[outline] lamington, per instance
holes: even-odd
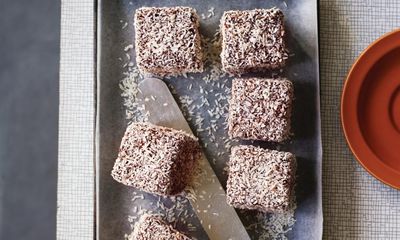
[[[135,49],[137,66],[142,74],[169,75],[174,75],[192,72],[202,72],[203,68],[201,44],[199,29],[199,18],[195,10],[189,7],[143,7],[136,10],[134,19],[135,29]]]
[[[134,230],[128,240],[188,240],[192,239],[181,233],[164,221],[163,221],[161,217],[157,215],[144,214],[140,218],[138,222],[134,226]]]
[[[227,203],[236,208],[258,210],[264,212],[283,212],[289,209],[293,191],[293,187],[295,182],[296,160],[295,156],[291,153],[265,149],[258,147],[247,145],[240,145],[232,148],[230,159],[228,163],[229,172],[227,183]]]
[[[286,79],[247,78],[237,78],[232,81],[231,98],[229,104],[228,133],[231,138],[237,138],[247,140],[258,140],[280,142],[287,140],[291,134],[291,121],[292,103],[294,95],[292,82]]]
[[[270,9],[260,9],[240,11],[236,10],[232,11],[225,11],[221,19],[220,26],[222,37],[222,50],[221,55],[222,67],[224,71],[233,74],[241,74],[249,72],[271,70],[283,67],[288,57],[285,41],[284,16],[281,10],[275,8]]]
[[[158,126],[148,123],[132,123],[127,129],[122,139],[118,155],[111,174],[115,180],[125,185],[134,187],[140,190],[164,196],[174,195],[180,193],[191,181],[197,165],[201,150],[197,138],[184,132],[169,128]]]

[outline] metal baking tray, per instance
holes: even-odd
[[[252,144],[293,152],[297,156],[298,164],[295,192],[297,206],[293,216],[262,215],[265,225],[260,223],[260,214],[255,211],[237,211],[253,240],[273,236],[280,239],[322,239],[321,165],[322,157],[320,120],[318,38],[317,0],[257,1],[229,0],[192,1],[186,0],[160,1],[152,0],[121,1],[98,1],[97,48],[97,108],[96,141],[96,230],[98,239],[122,239],[132,231],[132,225],[135,221],[140,209],[149,207],[148,203],[160,201],[166,206],[175,205],[177,200],[161,199],[153,195],[139,192],[118,183],[111,178],[110,173],[116,157],[121,139],[128,124],[120,84],[128,68],[135,66],[133,16],[136,9],[143,6],[189,6],[195,8],[201,17],[200,31],[203,36],[212,38],[217,30],[222,12],[228,10],[278,7],[284,12],[288,47],[291,54],[286,67],[281,71],[276,71],[259,74],[249,74],[244,76],[283,76],[294,82],[295,97],[292,121],[293,136],[291,140],[283,144],[256,142]],[[204,131],[197,131],[196,116],[204,118],[203,129],[210,126],[212,118],[207,112],[207,106],[189,111],[183,103],[182,109],[186,114],[189,124],[202,143],[206,154],[222,184],[226,185],[226,175],[224,168],[230,152],[224,146],[227,133],[223,126],[214,131],[215,141]],[[224,94],[229,93],[231,77],[227,76],[210,84],[203,80],[205,74],[191,74],[187,77],[181,76],[164,79],[171,89],[177,101],[182,104],[187,96],[195,101],[200,100],[205,91]],[[186,220],[194,227],[190,229],[177,218],[175,224],[178,229],[197,239],[208,239],[199,222],[188,203],[181,200],[180,208],[187,211],[187,216],[194,216]],[[281,217],[296,220],[292,226],[280,226]],[[283,227],[285,229],[262,229],[272,227],[278,228]],[[224,120],[218,120],[217,124],[221,126]],[[209,99],[212,105],[213,99]]]

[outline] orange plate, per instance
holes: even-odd
[[[353,153],[359,162],[368,172],[381,181],[397,189],[400,189],[400,29],[383,36],[370,45],[359,57],[351,69],[348,75],[343,89],[341,103],[341,114],[342,126],[348,143]]]

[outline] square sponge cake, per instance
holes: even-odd
[[[203,72],[202,54],[199,27],[199,19],[197,13],[193,8],[185,7],[163,7],[159,8],[151,7],[144,7],[136,10],[134,19],[135,23],[135,43],[136,59],[137,65],[142,74],[148,73],[158,75],[163,75],[182,74],[192,72]]]
[[[190,240],[190,238],[175,229],[166,222],[162,220],[161,216],[155,215],[145,214],[140,217],[139,221],[135,224],[133,232],[128,239],[131,240]]]
[[[117,181],[125,185],[135,187],[143,191],[165,196],[179,194],[189,184],[195,172],[198,160],[200,156],[200,147],[197,138],[184,132],[169,128],[153,125],[149,123],[132,123],[127,129],[122,139],[118,157],[115,162],[111,175]]]
[[[291,81],[284,79],[248,78],[238,78],[233,80],[232,84],[231,95],[229,106],[228,129],[228,133],[230,137],[248,140],[261,140],[266,141],[281,142],[288,139],[291,133],[291,116],[293,95],[293,85]]]
[[[222,49],[221,56],[222,66],[224,71],[233,74],[241,74],[249,72],[270,70],[280,68],[284,66],[288,56],[284,39],[285,35],[284,24],[284,16],[281,10],[275,8],[270,9],[260,9],[240,11],[227,11],[223,14],[220,25],[222,36]]]
[[[287,210],[290,206],[291,199],[295,180],[296,162],[295,156],[291,153],[265,149],[253,146],[241,145],[232,148],[230,159],[228,164],[229,170],[227,185],[227,202],[234,207],[244,209],[249,209],[258,210],[264,212],[282,212]]]

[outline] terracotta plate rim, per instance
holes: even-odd
[[[375,64],[378,61],[389,52],[394,49],[400,47],[400,29],[398,29],[382,36],[376,40],[363,51],[352,66],[348,73],[342,90],[341,101],[341,124],[348,145],[353,154],[362,167],[378,180],[396,189],[400,190],[400,172],[383,163],[371,150],[363,136],[358,120],[358,108],[357,104],[361,88],[363,81],[370,70]],[[345,109],[350,110],[351,111],[345,111]]]

